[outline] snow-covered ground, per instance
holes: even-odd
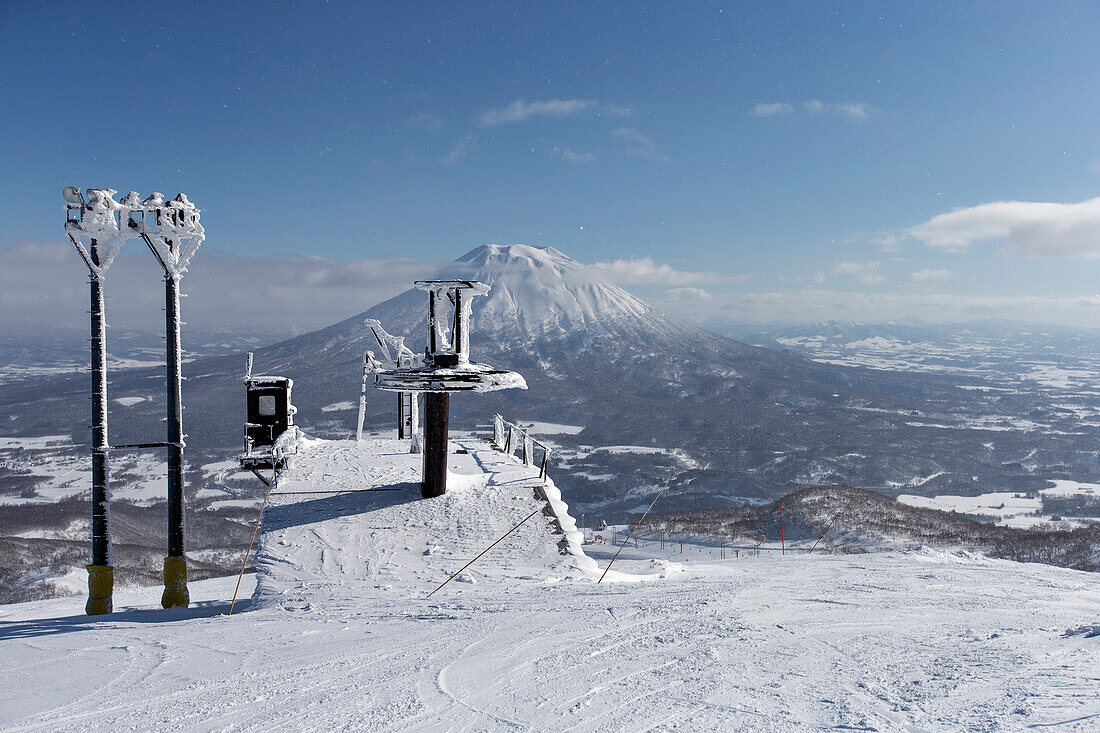
[[[1083,496],[1100,497],[1100,484],[1090,483],[1085,483],[1067,480],[1052,480],[1054,486],[1041,491],[1042,495],[1062,497]]]
[[[1060,498],[1100,496],[1100,485],[1066,480],[1051,480],[1052,487],[1040,490],[1031,496],[1020,492],[993,492],[974,496],[938,495],[933,497],[905,494],[901,494],[896,498],[899,502],[912,506],[984,517],[993,517],[998,525],[1018,528],[1027,528],[1048,525],[1053,521],[1074,526],[1081,526],[1097,520],[1093,517],[1073,517],[1043,513],[1043,496]]]
[[[160,611],[157,589],[119,591],[113,617],[87,618],[77,597],[0,607],[0,702],[0,727],[7,729],[176,729],[561,730],[682,729],[693,730],[1095,730],[1100,723],[1100,583],[1094,574],[929,550],[861,555],[758,553],[720,560],[711,553],[685,552],[683,562],[628,548],[602,585],[584,557],[558,555],[546,516],[538,513],[461,576],[429,598],[430,590],[540,505],[532,496],[535,472],[471,439],[458,440],[450,492],[439,499],[418,500],[419,460],[394,439],[353,443],[308,442],[270,501],[259,553],[257,591],[226,617],[235,578],[191,584],[196,604],[187,611]],[[616,548],[588,546],[603,568]],[[336,495],[297,492],[393,488]]]
[[[1029,498],[1026,494],[1015,492],[994,492],[971,497],[944,495],[929,497],[902,494],[898,496],[898,501],[907,505],[949,512],[953,511],[968,514],[985,515],[1002,519],[1025,514],[1037,514],[1042,508],[1042,501],[1038,498]]]
[[[13,492],[0,496],[0,505],[37,503],[46,504],[86,494],[91,480],[91,471],[86,449],[80,449],[72,443],[69,436],[59,435],[30,438],[0,437],[0,466],[17,470],[37,480],[34,490],[26,495]],[[163,501],[167,491],[167,480],[162,458],[154,454],[120,452],[112,453],[112,499],[141,504]]]

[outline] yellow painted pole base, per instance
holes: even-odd
[[[86,614],[91,615],[111,614],[113,610],[112,596],[113,592],[113,566],[106,566],[87,565],[88,575],[89,596],[86,605]]]
[[[181,556],[171,556],[165,558],[163,569],[164,581],[164,589],[161,602],[163,608],[188,607],[190,602],[187,584],[186,559]]]

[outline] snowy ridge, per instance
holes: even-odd
[[[452,440],[452,446],[469,452],[451,455],[448,493],[440,498],[421,499],[419,484],[421,455],[409,454],[406,441],[373,438],[362,443],[303,439],[290,468],[284,472],[269,501],[256,560],[258,571],[255,605],[300,608],[383,594],[421,597],[532,512],[544,508],[534,495],[540,484],[536,470],[493,449],[481,439]],[[548,518],[539,512],[456,580],[471,582],[490,577],[492,582],[506,582],[518,578],[541,581],[596,572],[596,564],[582,553],[579,534],[555,488],[549,487],[563,514],[567,555],[560,555]]]
[[[760,542],[780,541],[780,506],[782,507],[784,532],[788,549],[846,553],[921,548],[927,546],[966,553],[977,552],[1021,562],[1040,562],[1094,572],[1100,568],[1100,526],[1084,526],[1073,529],[1030,530],[978,522],[963,515],[906,504],[879,493],[846,486],[823,486],[796,491],[768,504],[728,510],[707,510],[658,516],[649,521],[649,531],[660,530],[675,534],[688,533],[719,538],[737,537]]]

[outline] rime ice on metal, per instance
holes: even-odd
[[[423,363],[376,372],[376,388],[388,391],[425,393],[424,440],[422,493],[424,497],[439,496],[446,492],[448,443],[449,393],[462,391],[483,392],[514,388],[526,389],[526,383],[521,375],[470,361],[469,349],[470,318],[472,297],[488,294],[489,285],[474,281],[449,280],[445,281],[417,281],[414,286],[428,293],[428,337]]]
[[[289,455],[293,453],[299,435],[293,419],[298,410],[291,402],[293,379],[280,376],[252,375],[253,354],[248,352],[245,379],[246,390],[245,452],[239,458],[240,467],[256,472],[259,468],[268,468],[277,471],[283,468]]]
[[[166,447],[168,451],[168,548],[164,566],[165,592],[161,602],[165,608],[190,604],[186,584],[186,561],[184,553],[183,466],[184,437],[182,422],[180,311],[179,282],[190,260],[205,239],[199,211],[182,192],[166,203],[161,193],[154,193],[142,201],[138,193],[131,191],[120,201],[115,201],[115,189],[89,189],[87,200],[76,187],[66,187],[66,232],[90,270],[92,287],[93,459],[93,562],[90,568],[90,586],[97,568],[110,574],[107,517],[107,454],[105,354],[101,281],[126,240],[141,237],[164,269],[165,287],[167,391],[167,437],[164,443],[141,444],[130,448]],[[97,613],[110,611],[110,590],[105,604],[99,603]],[[88,609],[91,614],[96,590],[92,589]]]
[[[363,390],[361,395],[357,439],[362,441],[362,427],[365,415],[365,398],[367,373],[375,373],[396,368],[406,369],[423,365],[424,357],[415,353],[405,345],[405,338],[389,334],[377,319],[366,319],[364,323],[370,328],[380,348],[381,362],[374,360],[373,352],[368,351],[364,361],[364,373]],[[419,402],[417,393],[408,391],[398,391],[398,439],[412,438],[411,452],[416,453],[420,452],[419,436]]]

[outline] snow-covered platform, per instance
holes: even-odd
[[[496,450],[483,439],[462,437],[452,441],[448,460],[449,492],[427,500],[420,496],[421,455],[409,453],[409,441],[375,438],[361,442],[305,440],[269,500],[256,560],[259,580],[255,600],[258,608],[271,604],[294,608],[358,604],[384,596],[421,599],[463,565],[534,512],[538,512],[452,583],[532,581],[595,574],[597,565],[583,554],[580,535],[552,482],[542,482],[538,470]],[[547,496],[561,518],[560,531],[548,509]]]
[[[266,730],[271,728],[341,730],[856,730],[901,731],[1096,730],[1100,720],[1100,579],[1094,574],[931,550],[843,556],[770,553],[721,561],[673,563],[624,552],[623,570],[650,573],[651,583],[596,582],[577,557],[559,555],[546,518],[539,514],[472,567],[467,577],[426,598],[439,582],[541,504],[531,496],[532,470],[472,439],[456,441],[451,492],[437,499],[418,500],[418,456],[407,455],[398,441],[307,444],[270,505],[260,551],[257,594],[231,617],[225,616],[235,578],[192,583],[193,609],[160,611],[158,589],[119,592],[120,612],[104,618],[83,616],[83,598],[72,598],[0,607],[0,728],[7,730],[104,729]],[[341,489],[360,492],[340,495],[284,493]]]

